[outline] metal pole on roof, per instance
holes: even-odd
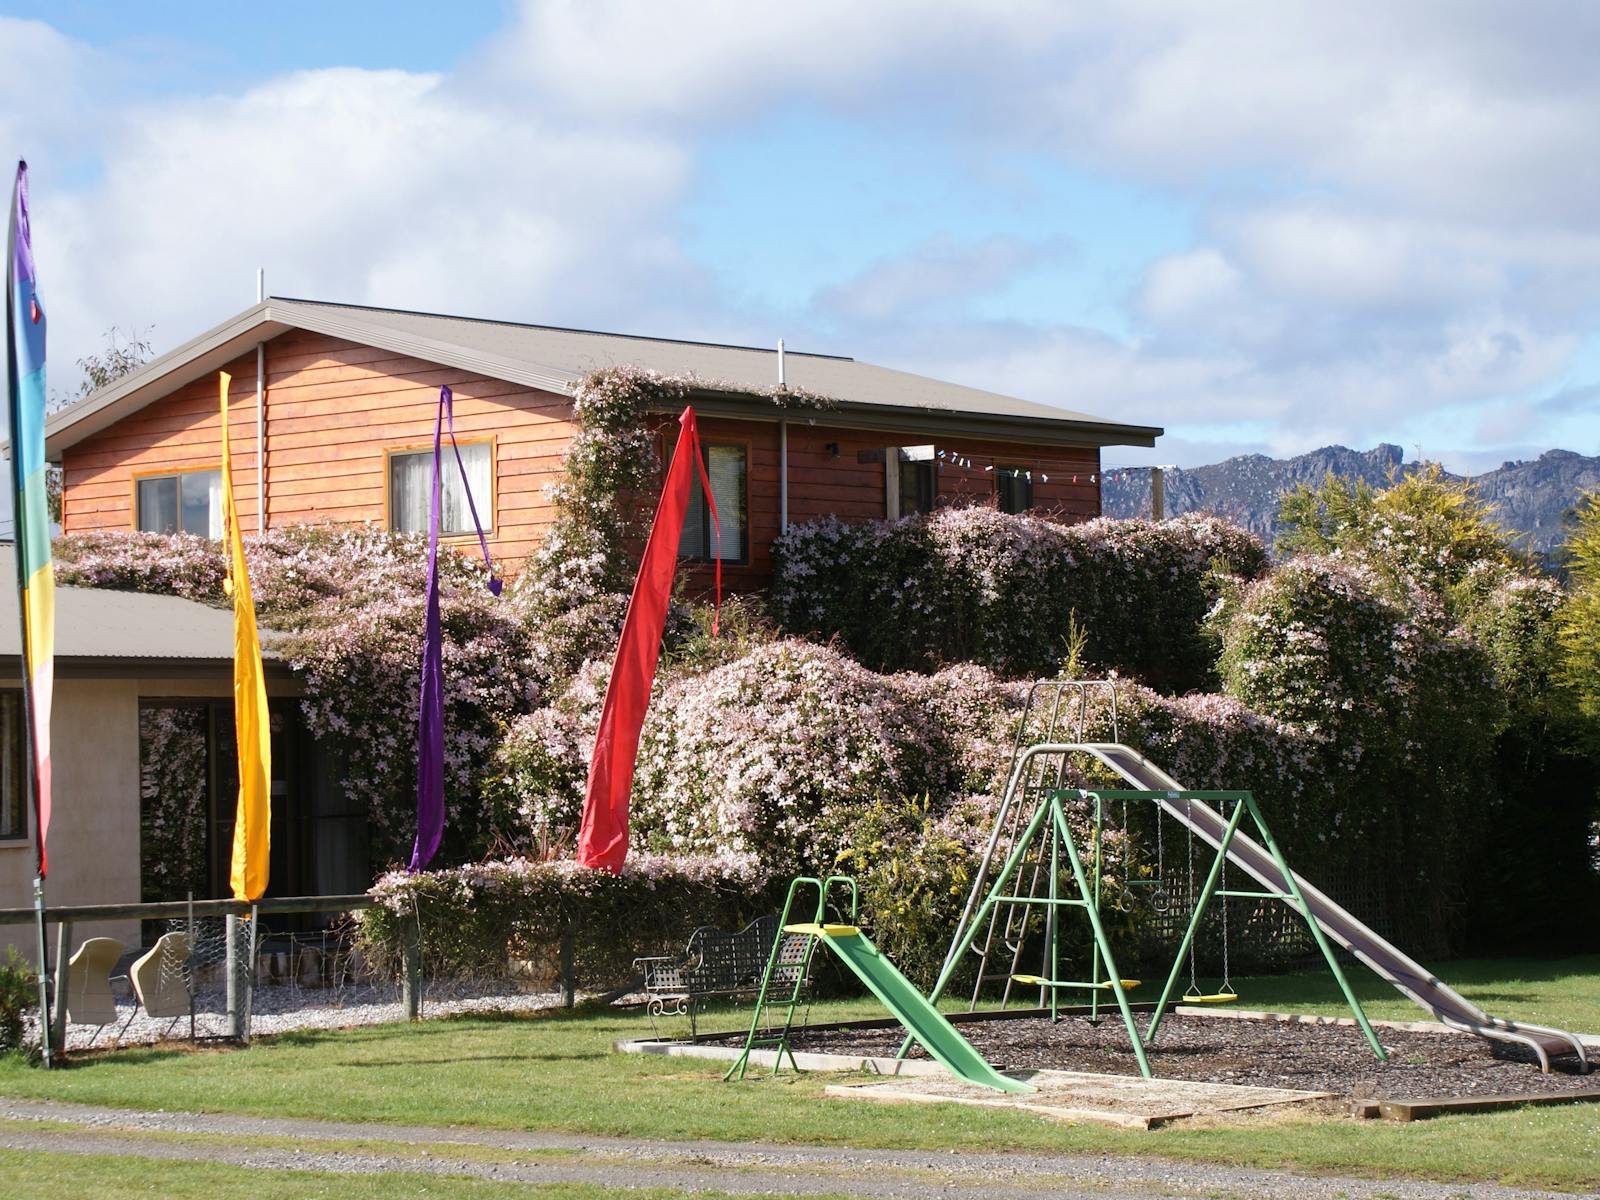
[[[786,532],[789,524],[789,502],[787,473],[788,463],[788,421],[780,419],[778,426],[778,435],[780,532]]]
[[[257,345],[257,384],[256,389],[257,411],[256,416],[257,458],[257,533],[258,537],[264,532],[266,525],[265,485],[266,481],[266,458],[264,396],[265,387],[264,342]],[[264,268],[257,268],[257,303],[263,303],[265,298]]]
[[[786,532],[789,524],[788,515],[788,481],[787,477],[788,449],[787,421],[779,419],[779,484],[780,532]],[[778,385],[780,389],[786,388],[785,350],[783,338],[777,340],[777,355]]]

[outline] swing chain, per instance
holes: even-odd
[[[1121,815],[1122,847],[1120,856],[1122,880],[1118,904],[1122,912],[1133,913],[1135,906],[1135,900],[1131,882],[1133,878],[1135,867],[1133,856],[1133,838],[1129,823],[1128,799],[1124,796],[1121,801]]]
[[[1189,904],[1189,916],[1192,925],[1198,910],[1198,899],[1195,888],[1194,855],[1195,834],[1191,825],[1189,831],[1188,846],[1187,893]],[[1186,998],[1198,997],[1203,994],[1198,985],[1196,962],[1196,946],[1197,936],[1189,938],[1189,961],[1190,979],[1189,986],[1185,993]]]
[[[1165,915],[1171,907],[1171,897],[1167,890],[1164,859],[1164,831],[1163,812],[1159,803],[1155,807],[1155,821],[1157,837],[1157,857],[1155,886],[1151,894],[1150,901],[1153,912]]]

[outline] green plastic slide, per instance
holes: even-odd
[[[962,1080],[1004,1092],[1030,1093],[1036,1090],[1030,1085],[1000,1074],[854,925],[786,925],[785,932],[808,934],[819,938],[842,959],[936,1061]]]

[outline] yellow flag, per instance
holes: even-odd
[[[239,787],[232,856],[231,884],[235,900],[254,901],[261,897],[268,883],[270,848],[270,791],[271,769],[270,725],[258,633],[232,484],[228,423],[230,374],[220,373],[222,436],[221,471],[225,529],[229,566],[223,589],[234,597],[234,699]]]

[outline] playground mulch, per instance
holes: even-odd
[[[1474,1036],[1378,1028],[1379,1039],[1389,1054],[1388,1062],[1379,1062],[1357,1027],[1249,1019],[1170,1015],[1164,1018],[1156,1043],[1146,1049],[1155,1075],[1164,1078],[1334,1093],[1362,1101],[1547,1094],[1565,1091],[1600,1091],[1600,1071],[1583,1076],[1561,1059],[1548,1076],[1516,1049],[1497,1050]],[[962,1022],[961,1031],[989,1061],[1002,1069],[1046,1069],[1115,1074],[1137,1074],[1125,1027],[1114,1017],[1095,1026],[1080,1018],[1065,1018],[1057,1025],[1044,1018]],[[865,1056],[894,1056],[904,1034],[902,1029],[796,1030],[795,1050]],[[916,1046],[911,1057],[925,1056]]]

